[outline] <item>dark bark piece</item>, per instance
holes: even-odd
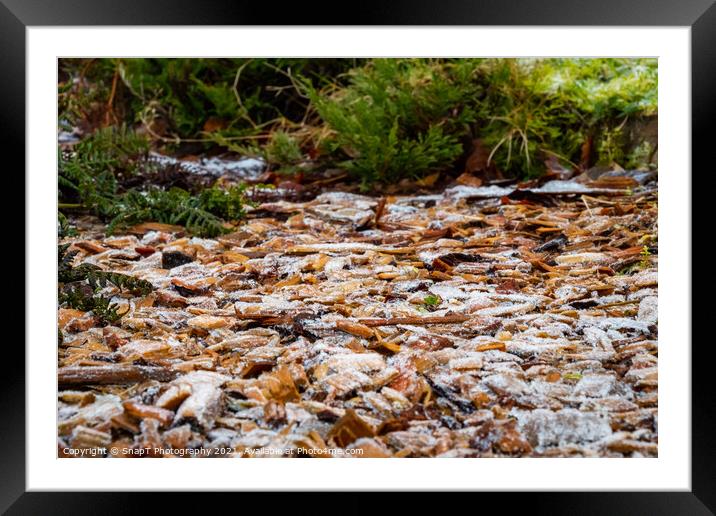
[[[459,252],[455,252],[440,256],[439,260],[451,267],[453,267],[463,262],[467,262],[471,263],[478,262],[481,260],[480,256],[474,255]]]
[[[400,317],[380,319],[358,319],[357,323],[367,326],[388,326],[405,324],[410,325],[448,324],[462,323],[469,320],[470,317],[462,315],[444,315],[446,316],[424,317]]]
[[[567,244],[567,239],[564,235],[560,235],[534,248],[532,251],[538,253],[560,250]]]
[[[445,399],[452,407],[456,408],[465,413],[471,413],[475,411],[475,407],[473,403],[451,392],[449,388],[439,384],[426,375],[423,375],[434,392],[437,397]]]
[[[171,381],[176,375],[175,371],[162,367],[122,364],[120,365],[96,366],[88,366],[84,367],[78,366],[63,367],[58,369],[58,382],[59,386],[78,385],[109,384],[130,384],[148,380]]]
[[[190,263],[195,260],[193,258],[181,252],[177,251],[162,252],[162,268],[167,269],[171,269],[178,266]]]

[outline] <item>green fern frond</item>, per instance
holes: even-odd
[[[119,312],[119,306],[115,303],[111,303],[110,299],[100,295],[91,296],[82,291],[81,287],[70,287],[59,293],[59,303],[68,307],[86,312],[91,312],[104,324],[114,324],[125,314]]]
[[[90,286],[95,290],[111,284],[117,287],[122,291],[126,290],[131,293],[137,295],[147,295],[153,291],[153,287],[151,283],[145,280],[114,272],[97,270],[93,270],[88,273],[86,278]]]

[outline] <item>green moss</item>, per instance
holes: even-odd
[[[657,113],[657,63],[655,59],[495,59],[482,62],[478,69],[481,82],[487,85],[487,94],[481,99],[478,119],[484,124],[477,131],[491,149],[491,157],[500,169],[518,177],[539,175],[543,170],[542,163],[547,156],[554,155],[566,162],[579,163],[582,145],[591,137],[597,136],[595,163],[626,162],[627,142],[620,131],[628,117],[648,117]]]
[[[648,141],[645,140],[639,143],[625,156],[624,163],[624,167],[627,169],[648,169],[654,160],[654,156],[656,151],[656,147]]]
[[[625,141],[622,129],[619,127],[615,128],[604,128],[597,143],[597,153],[598,157],[597,164],[604,165],[609,165],[613,163],[624,163],[625,153]]]

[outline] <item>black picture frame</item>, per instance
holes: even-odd
[[[716,7],[713,0],[442,0],[438,2],[419,0],[386,2],[364,1],[348,10],[334,2],[280,4],[223,0],[193,1],[81,0],[0,0],[0,104],[1,108],[0,141],[18,160],[16,170],[24,170],[25,128],[25,29],[30,26],[148,25],[474,25],[633,26],[691,26],[692,74],[692,168],[707,174],[711,167],[716,113]],[[707,382],[710,377],[710,341],[692,339],[692,488],[691,492],[529,493],[479,493],[481,505],[509,497],[510,507],[556,514],[713,514],[716,509],[713,426],[715,405]],[[10,514],[84,514],[129,513],[146,508],[146,497],[117,493],[25,493],[25,379],[24,354],[16,350],[12,367],[3,367],[0,394],[0,455],[3,466],[0,470],[0,509]],[[170,499],[184,509],[206,509],[208,496],[173,493]],[[364,499],[357,493],[343,496],[340,507],[323,507],[334,512],[358,507]],[[13,189],[25,192],[23,176],[15,172]],[[693,302],[692,321],[703,320],[703,309]],[[686,342],[668,342],[663,345],[688,346]],[[212,496],[212,501],[225,502],[224,497]],[[423,497],[414,496],[424,505]]]

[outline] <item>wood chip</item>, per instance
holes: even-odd
[[[63,367],[58,369],[58,382],[61,386],[78,385],[109,384],[129,384],[149,380],[168,381],[174,378],[176,374],[168,368],[152,366],[145,366],[124,364],[117,365],[82,367]]]
[[[368,327],[383,326],[406,325],[425,325],[448,324],[456,324],[465,322],[471,319],[470,317],[462,315],[447,315],[440,317],[399,317],[380,319],[359,319],[358,323]]]
[[[168,426],[174,418],[174,414],[172,411],[157,407],[142,404],[131,400],[128,400],[122,403],[125,411],[129,414],[140,419],[149,418],[156,419],[163,426]]]

